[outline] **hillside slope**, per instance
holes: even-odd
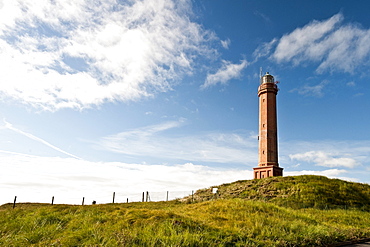
[[[361,239],[370,237],[370,213],[359,210],[346,210],[342,209],[324,210],[311,208],[307,209],[296,209],[281,207],[269,202],[235,199],[216,200],[189,204],[179,203],[178,201],[91,205],[85,206],[33,204],[19,204],[14,210],[10,204],[0,206],[0,246],[129,246],[265,246],[326,246],[344,241]]]
[[[274,177],[257,180],[244,180],[212,187],[211,188],[198,190],[193,197],[187,197],[186,201],[205,201],[215,199],[223,199],[238,198],[252,200],[260,200],[272,202],[278,205],[296,208],[306,208],[310,207],[319,208],[356,208],[364,210],[370,210],[370,185],[345,181],[337,179],[330,179],[324,176],[304,175],[305,176]],[[218,188],[217,193],[212,193],[213,188]]]
[[[19,204],[13,209],[12,204],[0,205],[0,246],[164,246],[296,246],[330,246],[339,242],[356,240],[370,237],[370,211],[367,211],[370,191],[369,185],[355,183],[315,176],[297,176],[235,182],[218,186],[219,190],[217,194],[212,194],[212,188],[197,191],[193,197],[186,198],[188,205],[178,200],[163,202],[152,202],[91,205],[79,206],[75,205]],[[341,208],[331,209],[335,206],[346,206]],[[195,203],[189,203],[193,199]]]

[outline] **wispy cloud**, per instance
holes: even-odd
[[[303,87],[293,89],[288,92],[296,92],[299,94],[308,96],[321,97],[324,95],[324,91],[323,93],[324,87],[330,82],[326,80],[325,80],[320,83],[316,85],[312,86],[308,85],[301,86]]]
[[[80,158],[59,148],[40,138],[29,133],[28,133],[16,128],[11,124],[3,120],[5,123],[5,128],[13,131],[24,136],[33,140],[41,143],[47,146],[48,147],[53,149],[59,152],[67,155],[74,158],[79,159],[81,159]]]
[[[285,168],[284,173],[287,175],[296,175],[305,174],[322,175],[330,177],[334,177],[354,181],[358,180],[369,183],[370,172],[366,170],[370,165],[370,159],[369,155],[370,151],[370,142],[365,140],[364,141],[352,140],[319,140],[315,141],[299,141],[279,142],[279,152],[280,165]],[[331,169],[325,170],[327,167],[336,169]],[[344,174],[335,173],[337,172],[340,172]],[[312,168],[314,164],[315,169]]]
[[[222,84],[226,84],[232,79],[239,78],[243,69],[247,67],[248,63],[246,60],[242,60],[240,64],[232,64],[231,62],[223,60],[223,64],[222,66],[216,73],[212,74],[208,74],[205,83],[200,87],[203,89],[213,86],[219,83]]]
[[[224,47],[222,48],[229,49],[230,43],[231,45],[231,40],[229,39],[225,39],[227,40],[221,40],[221,45]]]
[[[139,157],[143,160],[149,160],[153,157],[170,162],[176,161],[201,162],[246,165],[253,168],[257,163],[258,142],[253,133],[235,132],[222,132],[194,133],[190,135],[181,135],[176,129],[181,128],[188,123],[183,119],[179,119],[181,120],[165,122],[158,124],[130,130],[101,138],[97,144],[97,148],[117,153]],[[353,169],[354,172],[358,167],[369,166],[370,162],[368,155],[370,151],[370,143],[366,141],[337,141],[324,140],[326,141],[290,141],[288,142],[280,141],[279,146],[279,154],[281,165],[290,169],[300,163],[300,168],[305,170],[309,166],[314,165],[324,167],[341,167]]]
[[[354,181],[360,181],[370,183],[370,173],[365,169],[370,166],[370,142],[366,140],[361,141],[355,140],[319,140],[315,141],[297,141],[279,142],[279,163],[284,169],[284,175],[296,175],[307,174],[320,175]],[[329,167],[334,169],[324,169]]]
[[[342,24],[344,19],[343,15],[339,13],[326,20],[320,21],[315,20],[301,28],[296,29],[290,33],[286,34],[279,39],[275,39],[270,42],[261,45],[255,52],[254,57],[269,56],[279,63],[291,63],[296,66],[301,64],[305,64],[309,62],[318,63],[317,72],[321,73],[328,70],[333,71],[342,71],[352,73],[361,66],[369,66],[368,60],[370,56],[370,29],[365,29],[353,23],[346,24]]]
[[[266,23],[270,23],[271,21],[268,15],[265,14],[261,12],[256,10],[255,12],[254,10],[254,15],[255,15],[262,18]]]
[[[254,61],[252,62],[256,62],[259,58],[264,57],[265,57],[271,54],[271,51],[275,46],[278,41],[276,38],[269,42],[263,43],[259,46],[257,48],[253,53]]]
[[[284,35],[279,41],[276,48],[275,52],[273,54],[273,58],[280,62],[292,61],[297,64],[301,62],[302,60],[306,60],[307,58],[316,60],[320,58],[327,51],[324,49],[320,49],[321,47],[317,45],[325,38],[328,33],[334,29],[337,24],[339,24],[343,17],[340,13],[327,20],[323,21],[314,21],[310,23],[302,28],[298,28],[289,34]]]
[[[257,159],[255,150],[258,143],[242,133],[211,133],[195,135],[181,135],[170,133],[173,128],[178,128],[184,124],[183,120],[168,122],[127,131],[102,138],[98,145],[99,147],[109,151],[123,154],[147,157],[157,157],[162,159],[181,160],[195,162],[199,161],[206,162],[226,163],[255,164]]]
[[[342,176],[349,173],[347,172],[349,171],[342,169],[329,169],[327,170],[320,171],[312,170],[292,171],[288,171],[284,173],[287,176],[293,176],[308,175],[312,175],[325,176],[329,178],[337,178],[342,179],[348,181],[352,181],[356,182],[358,180],[353,178]]]
[[[112,193],[116,191],[116,202],[125,202],[128,197],[130,201],[140,201],[142,191],[149,191],[151,196],[154,200],[165,200],[166,196],[165,192],[170,190],[170,199],[177,191],[176,197],[186,196],[193,190],[199,189],[239,180],[252,179],[252,168],[242,169],[217,168],[196,164],[199,162],[180,162],[173,165],[148,165],[144,163],[137,163],[131,164],[120,162],[94,162],[72,158],[48,157],[42,157],[22,154],[0,150],[0,167],[2,171],[0,183],[2,190],[0,204],[10,202],[16,194],[19,202],[51,202],[51,196],[55,196],[55,203],[63,203],[80,204],[83,196],[86,204],[95,199],[98,203],[107,203],[112,201]],[[284,172],[285,176],[302,175],[306,174],[326,176],[332,178],[339,178],[352,181],[357,181],[350,176],[358,172],[364,175],[363,182],[369,182],[370,145],[368,141],[357,142],[351,141],[320,141],[316,142],[283,142],[281,146],[282,155],[281,166],[285,168]],[[163,132],[174,130],[185,124],[178,121],[173,121],[156,126],[152,126],[125,132],[132,134],[132,138],[127,138],[128,144],[125,148],[132,152],[140,152],[139,147],[134,147],[130,150],[129,145],[136,145],[132,139],[136,137],[142,137],[146,134],[154,140],[150,141],[152,145],[157,144],[161,146],[163,141],[171,141],[166,147],[168,152],[174,153],[170,146],[175,146],[184,139],[180,137],[177,143],[175,137],[164,137],[159,134]],[[236,135],[232,138],[228,135],[212,135],[214,140],[210,148],[216,147],[216,152],[226,152],[217,148],[222,143],[228,143],[233,147],[250,155],[255,155],[256,147],[251,145],[242,135]],[[300,162],[323,163],[333,169],[300,169],[289,167],[289,163]],[[200,147],[196,142],[209,141],[203,136],[198,136],[193,139],[194,150]],[[152,154],[161,150],[156,148],[152,153],[142,149],[143,155]],[[351,159],[360,165],[351,168]],[[257,163],[256,155],[251,161],[253,165]],[[334,164],[340,164],[343,169],[335,168]],[[160,192],[159,197],[154,198],[154,192]],[[288,153],[294,156],[294,160],[290,159]],[[249,157],[243,157],[247,162]],[[283,159],[287,156],[289,160]],[[156,137],[160,137],[156,142]],[[332,150],[337,150],[334,154]]]
[[[345,84],[349,87],[355,87],[356,85],[357,84],[353,81],[351,81]]]
[[[318,166],[331,167],[343,167],[352,168],[359,164],[355,161],[355,159],[347,157],[342,157],[339,155],[335,155],[332,153],[328,153],[321,151],[309,151],[309,152],[293,154],[289,155],[289,157],[293,160],[311,162]]]
[[[126,202],[127,197],[130,201],[140,201],[142,191],[149,191],[152,200],[166,200],[166,190],[170,192],[170,199],[176,195],[181,197],[191,194],[192,190],[199,189],[243,179],[252,179],[252,171],[228,169],[217,169],[191,163],[186,163],[169,166],[163,165],[130,164],[119,162],[93,162],[69,158],[26,156],[15,154],[5,154],[0,151],[0,168],[3,172],[1,181],[2,195],[0,199],[0,204],[10,202],[16,194],[18,202],[50,202],[51,196],[55,196],[56,203],[63,203],[80,204],[83,196],[86,204],[95,199],[98,203],[109,203],[112,199],[112,193],[116,191],[116,202]],[[162,192],[161,197],[154,198],[154,192]]]
[[[9,97],[42,109],[55,110],[62,108],[75,108],[79,109],[101,104],[107,101],[130,101],[168,90],[186,73],[191,72],[194,60],[199,54],[207,55],[211,50],[205,43],[212,34],[190,19],[192,14],[191,1],[152,0],[130,1],[126,3],[109,0],[97,1],[66,1],[60,0],[48,1],[15,0],[2,2],[0,10],[0,66],[5,69],[0,71],[1,82],[0,91],[2,97]]]
[[[157,200],[165,200],[165,191],[170,191],[170,200],[177,191],[177,196],[186,196],[194,190],[231,182],[239,180],[252,179],[252,168],[242,169],[214,168],[194,163],[178,163],[174,165],[163,165],[131,164],[120,162],[94,162],[69,158],[32,156],[0,151],[0,168],[3,172],[0,182],[2,193],[0,204],[10,202],[16,194],[19,202],[50,202],[53,195],[57,203],[63,203],[80,204],[83,196],[86,204],[95,199],[98,203],[109,203],[112,199],[112,193],[116,191],[116,202],[125,202],[128,197],[130,201],[140,201],[142,191],[149,191],[152,199]],[[285,176],[305,175],[306,174],[327,176],[331,178],[340,178],[355,181],[348,170],[342,169],[310,170],[300,170],[290,169],[284,171]],[[162,192],[161,197],[154,198],[154,192]]]
[[[327,153],[333,153],[334,149],[335,151],[334,155],[345,156],[349,154],[360,163],[370,163],[370,157],[367,156],[370,151],[370,141],[364,140],[363,141],[355,140],[312,140],[310,141],[296,141],[280,142],[281,150],[286,155],[300,153],[304,153],[312,151],[321,151]]]

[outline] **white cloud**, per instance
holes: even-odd
[[[290,176],[309,175],[315,175],[331,177],[336,177],[341,174],[347,173],[347,170],[341,169],[330,169],[326,170],[320,171],[311,170],[293,171],[289,171],[285,173],[285,175]]]
[[[313,86],[305,85],[299,88],[296,88],[289,91],[290,92],[298,92],[298,94],[310,96],[321,97],[324,95],[323,91],[325,86],[329,83],[327,80],[325,80],[320,83],[316,85]]]
[[[291,61],[298,63],[307,56],[315,60],[318,56],[321,56],[323,51],[320,47],[316,46],[312,46],[317,42],[321,41],[324,36],[334,29],[335,25],[337,25],[343,18],[341,14],[337,14],[327,20],[320,22],[318,21],[314,21],[302,28],[298,28],[291,33],[283,36],[279,41],[273,56],[278,62]]]
[[[167,190],[171,198],[180,197],[190,194],[192,190],[213,186],[238,180],[252,179],[252,168],[240,169],[214,168],[193,163],[180,162],[175,165],[165,165],[129,164],[121,162],[94,162],[72,158],[46,157],[35,156],[0,150],[0,185],[2,193],[0,204],[10,202],[17,196],[17,202],[51,202],[51,197],[55,195],[55,203],[63,203],[80,204],[84,196],[86,204],[95,200],[99,203],[107,203],[112,201],[112,193],[116,191],[116,202],[137,201],[141,200],[142,192],[149,191],[152,200],[165,200]],[[368,182],[370,145],[368,141],[357,142],[351,141],[297,142],[282,143],[280,150],[282,157],[279,164],[284,168],[284,176],[290,176],[310,174],[355,181]],[[173,155],[181,149],[175,146],[189,139],[179,136],[164,137],[163,133],[172,131],[184,124],[183,120],[179,120],[124,132],[124,138],[116,139],[117,143],[127,141],[127,145],[122,144],[122,148],[127,148],[128,152],[139,155],[153,155],[166,149],[164,153],[156,155]],[[189,136],[194,140],[183,147],[195,146],[190,151],[184,149],[185,154],[202,147],[202,142],[209,142],[209,150],[216,148],[215,153],[226,154],[229,150],[221,146],[226,145],[231,150],[235,149],[233,155],[246,155],[237,159],[257,165],[257,148],[254,142],[250,141],[242,135],[223,134],[211,134],[200,136]],[[306,167],[298,171],[290,166],[288,161],[284,159],[287,152],[291,152],[292,162],[297,161],[324,165],[333,168],[320,171]],[[141,141],[149,141],[149,146],[155,150],[149,151],[144,148],[140,149]],[[136,137],[140,139],[137,144],[133,141]],[[230,160],[224,159],[225,164],[230,164]],[[177,153],[182,157],[191,157],[183,154]],[[340,169],[335,166],[347,168],[352,169]],[[162,146],[164,142],[168,142],[166,146]],[[318,151],[304,151],[309,149]]]
[[[279,162],[282,167],[287,168],[283,171],[287,172],[293,170],[297,170],[297,164],[300,170],[307,170],[311,171],[313,164],[317,169],[319,165],[322,167],[341,168],[347,171],[347,180],[355,181],[356,180],[369,183],[370,173],[366,170],[370,165],[370,142],[365,140],[364,141],[352,140],[322,140],[318,141],[299,141],[279,142]]]
[[[98,146],[103,149],[118,153],[146,157],[157,157],[163,159],[209,162],[226,163],[253,164],[257,162],[257,142],[247,137],[243,134],[235,133],[211,133],[195,135],[188,135],[184,136],[168,133],[174,128],[178,128],[183,124],[183,120],[178,121],[166,122],[160,124],[145,127],[123,132],[102,138]]]
[[[294,171],[290,171],[284,172],[284,175],[287,176],[291,176],[310,175],[325,176],[329,178],[336,178],[344,180],[349,181],[357,182],[359,180],[355,178],[345,177],[343,177],[342,174],[347,174],[348,172],[347,170],[341,169],[329,169],[327,170],[320,171],[310,170]]]
[[[226,84],[229,80],[237,78],[239,78],[243,69],[247,67],[248,63],[246,60],[242,60],[240,64],[232,64],[231,62],[223,60],[223,64],[221,68],[215,73],[213,74],[208,74],[205,83],[200,87],[203,89],[213,86],[219,83],[222,84]]]
[[[353,81],[346,83],[347,86],[352,87],[356,86],[356,83]]]
[[[265,43],[264,43],[261,45],[254,51],[253,56],[255,58],[254,61],[255,62],[261,57],[263,57],[268,56],[271,52],[271,51],[274,47],[274,46],[278,41],[277,39],[273,39],[272,41]]]
[[[227,40],[221,40],[221,45],[224,47],[222,48],[229,49],[230,43],[231,45],[231,40],[229,39],[225,39]]]
[[[333,71],[342,71],[352,73],[360,66],[369,66],[370,48],[370,29],[365,29],[353,23],[347,24],[341,24],[344,18],[342,14],[337,14],[326,20],[320,21],[316,20],[283,36],[279,40],[275,39],[270,42],[263,44],[255,51],[254,55],[256,59],[262,56],[267,56],[271,54],[271,58],[280,63],[292,63],[295,65],[305,64],[309,62],[318,63],[317,72],[321,73],[328,70]]]
[[[51,202],[51,197],[55,195],[55,203],[61,203],[80,204],[84,196],[85,202],[90,204],[94,199],[99,203],[108,203],[112,201],[112,193],[116,191],[116,202],[126,202],[126,197],[131,201],[140,201],[142,192],[149,191],[152,200],[165,200],[167,190],[171,198],[180,197],[188,195],[194,190],[239,180],[252,178],[252,171],[247,171],[227,169],[214,169],[209,167],[187,163],[170,166],[161,165],[130,164],[118,162],[93,162],[69,158],[43,157],[5,153],[0,151],[0,167],[2,171],[0,183],[2,190],[2,195],[0,199],[0,204],[11,202],[17,196],[17,202]]]
[[[10,97],[26,104],[50,110],[56,110],[62,108],[83,108],[101,104],[107,101],[123,101],[134,100],[167,90],[185,73],[190,73],[195,57],[200,54],[206,54],[210,51],[205,42],[209,33],[190,20],[191,10],[191,1],[145,0],[123,3],[118,3],[112,0],[96,1],[79,0],[75,1],[61,1],[4,0],[0,13],[0,65],[3,69],[0,73],[0,91],[3,97]]]
[[[314,164],[318,166],[331,167],[343,167],[352,168],[358,165],[357,161],[355,159],[347,157],[340,157],[344,155],[336,155],[331,153],[327,153],[322,151],[308,151],[310,152],[292,154],[288,156],[293,160],[310,162],[311,163],[316,163]]]

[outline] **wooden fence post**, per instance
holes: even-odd
[[[85,198],[83,196],[82,203],[82,207],[84,204],[84,200]]]
[[[147,190],[146,195],[146,202],[148,202],[149,196],[149,192]]]
[[[167,191],[166,201],[168,201],[169,193],[169,191]]]
[[[127,197],[127,202],[128,204],[129,200]]]
[[[17,196],[15,196],[13,206],[13,210],[15,207]]]
[[[113,192],[113,203],[115,203],[115,192]]]
[[[54,196],[52,196],[52,201],[51,205],[55,204],[54,203]]]
[[[142,202],[144,202],[145,192],[143,192],[142,195]]]

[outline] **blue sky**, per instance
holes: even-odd
[[[33,201],[48,202],[53,195],[58,203],[80,203],[82,197],[108,203],[114,190],[120,202],[143,191],[187,193],[197,189],[242,179],[252,179],[252,168],[257,165],[258,101],[257,93],[260,69],[273,75],[279,83],[278,114],[279,161],[285,175],[315,174],[370,184],[370,106],[368,81],[370,64],[370,20],[365,10],[370,7],[368,1],[221,1],[159,0],[125,1],[0,0],[0,165],[1,203],[10,202],[17,195],[19,201]]]

